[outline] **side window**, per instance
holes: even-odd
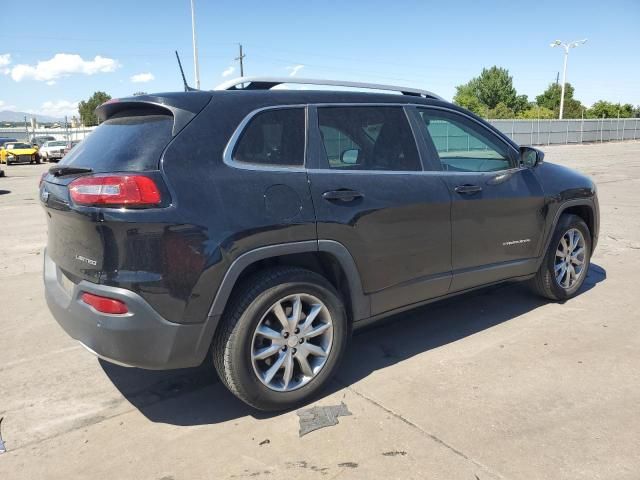
[[[262,165],[302,166],[304,162],[305,136],[305,110],[301,108],[286,108],[269,110],[256,114],[250,121],[241,135],[233,153],[233,160],[240,162]]]
[[[443,170],[458,172],[488,172],[508,169],[513,166],[509,156],[508,147],[495,138],[491,138],[491,134],[473,126],[464,118],[458,115],[433,109],[417,109],[425,128],[425,132],[431,139],[438,153]]]
[[[413,135],[402,107],[384,107],[354,106],[352,107],[321,107],[317,109],[320,130],[326,154],[328,167],[333,169],[356,170],[418,171],[422,169]]]
[[[321,125],[320,129],[323,140],[328,161],[331,167],[340,168],[349,167],[348,158],[342,158],[343,152],[348,152],[352,150],[359,150],[361,147],[350,137],[345,133],[340,130],[330,126],[325,125]]]

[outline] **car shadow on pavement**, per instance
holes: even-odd
[[[377,370],[385,368],[424,352],[443,346],[515,318],[549,302],[530,293],[526,285],[518,282],[485,288],[396,315],[357,332],[352,341],[340,372],[322,395],[327,396],[359,381]],[[100,360],[100,364],[107,376],[126,399],[151,421],[183,426],[213,424],[229,421],[249,415],[259,419],[276,416],[282,413],[261,413],[247,406],[231,394],[218,379],[211,362],[205,362],[201,367],[166,371],[154,371],[122,367]],[[606,270],[592,263],[579,295],[586,293],[606,278]]]

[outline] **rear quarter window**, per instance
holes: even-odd
[[[90,134],[79,144],[62,160],[61,165],[72,165],[92,168],[94,172],[131,171],[157,170],[162,152],[172,138],[173,118],[170,114],[149,113],[132,110],[118,113],[104,122]]]
[[[239,162],[260,165],[287,166],[300,166],[304,165],[305,147],[305,108],[278,108],[269,110],[256,114],[250,121],[240,137],[233,154],[233,160]]]

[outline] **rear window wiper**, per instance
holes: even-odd
[[[63,166],[57,165],[59,166],[54,166],[49,169],[49,173],[50,173],[57,177],[73,174],[82,173],[90,173],[94,171],[90,168],[83,167]]]

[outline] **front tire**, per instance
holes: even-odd
[[[532,288],[537,294],[554,301],[566,300],[575,296],[586,279],[590,263],[591,247],[591,235],[588,227],[582,218],[571,214],[563,214],[560,218],[544,259],[536,275],[531,282]]]
[[[349,336],[349,325],[343,303],[333,286],[323,277],[311,271],[294,267],[277,267],[254,275],[239,285],[222,319],[213,341],[213,361],[219,376],[232,393],[244,402],[259,410],[272,411],[289,409],[308,401],[320,391],[335,372],[344,354]]]

